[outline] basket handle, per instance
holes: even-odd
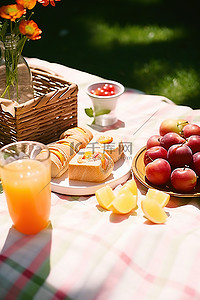
[[[36,67],[30,66],[31,71],[33,71],[39,74],[44,75],[48,75],[48,74],[52,76],[62,78],[63,80],[62,76],[59,75],[61,74],[58,74],[52,71],[44,69],[42,69],[38,67]]]

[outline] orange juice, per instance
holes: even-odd
[[[6,196],[9,212],[16,229],[25,234],[34,234],[40,231],[47,226],[49,220],[51,201],[51,192],[50,183],[51,179],[50,172],[50,168],[49,164],[41,163],[40,161],[29,159],[23,159],[14,161],[8,164],[1,169],[1,177],[4,191]]]

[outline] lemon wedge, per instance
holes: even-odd
[[[146,195],[146,199],[154,200],[159,203],[162,207],[165,207],[168,203],[170,199],[170,195],[162,191],[150,188],[149,188],[147,193]]]
[[[165,223],[168,217],[161,205],[155,200],[153,200],[146,198],[145,199],[141,201],[141,207],[144,214],[146,218],[150,220],[151,222],[156,223]]]
[[[107,185],[97,190],[95,193],[96,198],[100,206],[108,210],[108,207],[113,200],[115,199],[115,195],[114,195],[113,191],[109,185]]]
[[[132,194],[137,196],[138,193],[137,188],[137,187],[136,183],[134,179],[130,179],[132,180],[129,180],[124,184],[120,190],[121,191],[122,191],[123,193],[124,189],[128,189]]]
[[[115,198],[108,207],[108,209],[117,214],[126,214],[130,212],[137,207],[137,196],[132,194],[129,190],[125,190],[122,192],[123,191],[118,192],[118,193]]]

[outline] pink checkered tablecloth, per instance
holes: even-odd
[[[75,300],[172,300],[200,300],[200,198],[171,198],[166,210],[169,214],[166,224],[154,225],[146,220],[140,208],[140,202],[147,190],[138,183],[139,197],[138,209],[133,214],[121,216],[99,208],[95,196],[74,196],[52,193],[51,225],[40,233],[32,236],[26,236],[16,231],[12,226],[8,211],[4,194],[0,194],[0,299],[14,300],[19,299],[50,300],[66,299]],[[117,110],[118,122],[113,128],[106,128],[107,133],[116,134],[132,144],[132,157],[145,143],[149,136],[158,132],[159,125],[164,118],[182,118],[200,124],[200,110],[193,110],[188,107],[175,105],[172,101],[160,96],[145,95],[133,90],[127,89],[118,102]],[[29,64],[49,71],[62,76],[79,85],[78,107],[79,117],[79,125],[88,125],[94,134],[99,132],[99,128],[89,126],[92,120],[84,114],[84,108],[91,106],[90,100],[85,93],[86,85],[101,78],[56,64],[34,59],[28,59]]]

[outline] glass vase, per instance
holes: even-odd
[[[26,61],[21,54],[19,45],[17,37],[13,35],[6,36],[5,42],[0,42],[1,53],[0,68],[0,97],[5,98],[11,100],[17,101],[19,104],[24,103],[34,97],[34,91],[32,81],[32,75],[29,67]]]

